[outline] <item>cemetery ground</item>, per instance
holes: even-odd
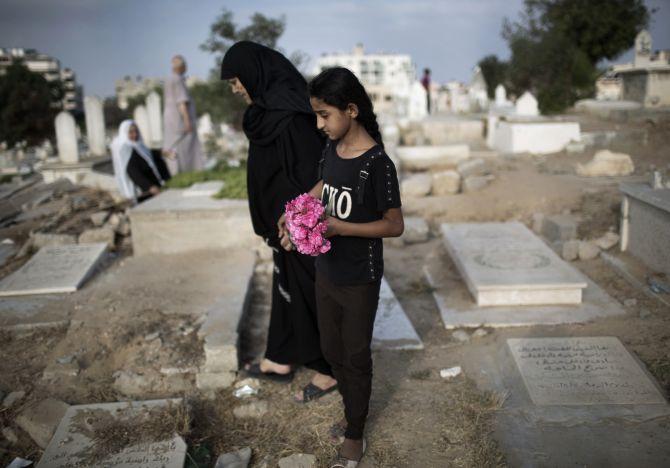
[[[277,459],[297,453],[315,454],[321,467],[336,451],[328,438],[328,427],[342,414],[339,399],[334,393],[306,406],[294,403],[291,396],[309,380],[309,373],[301,369],[290,386],[261,382],[258,396],[238,400],[229,387],[212,393],[196,390],[195,370],[204,363],[203,340],[198,335],[202,314],[222,290],[218,278],[242,260],[229,251],[140,256],[131,256],[130,231],[115,229],[111,240],[113,251],[81,290],[69,295],[6,299],[0,315],[0,393],[16,400],[0,408],[3,438],[0,442],[0,461],[4,466],[17,456],[38,461],[43,450],[21,426],[20,415],[36,403],[49,399],[78,404],[184,397],[188,409],[160,413],[162,424],[142,424],[145,441],[159,440],[168,429],[181,432],[190,450],[186,466],[212,466],[218,455],[248,446],[252,448],[252,466],[277,466]],[[594,240],[619,224],[620,183],[628,178],[584,178],[576,176],[574,166],[592,159],[592,149],[580,153],[509,157],[485,160],[495,179],[481,191],[404,200],[406,216],[420,216],[427,220],[431,231],[428,241],[403,245],[388,241],[385,248],[386,277],[425,346],[420,350],[376,350],[373,392],[368,429],[369,450],[361,467],[518,466],[523,455],[511,448],[504,432],[513,432],[504,404],[519,397],[490,387],[481,363],[497,357],[509,338],[616,336],[646,367],[666,394],[670,391],[670,309],[667,295],[654,295],[624,279],[603,256],[571,263],[621,305],[625,313],[576,324],[446,330],[423,267],[435,263],[451,284],[450,294],[465,297],[469,294],[439,235],[440,223],[518,220],[532,228],[538,213],[574,215],[578,220],[577,237]],[[76,237],[95,227],[90,215],[103,211],[119,218],[114,223],[125,224],[124,207],[100,192],[74,186],[53,194],[53,202],[65,198],[64,209],[0,228],[0,238],[12,238],[19,250],[25,242],[40,243],[28,232],[46,225],[51,232]],[[254,269],[249,310],[241,329],[241,361],[251,360],[262,354],[269,313],[270,262],[260,257]],[[612,150],[633,154],[637,176],[646,175],[652,167],[667,169],[669,129],[650,129],[643,124],[630,124],[616,130],[629,136],[610,146]],[[644,455],[654,443],[663,444],[649,424],[668,425],[667,415],[649,423],[619,419],[620,428],[640,439],[636,446],[612,428],[607,445],[622,444]],[[557,442],[546,451],[587,451],[588,436],[581,442],[566,435],[581,422],[552,423],[545,430]],[[128,435],[129,427],[111,425],[97,435],[101,450],[113,451]],[[2,278],[19,268],[30,256],[13,257],[0,271]],[[448,379],[440,376],[440,370],[461,365],[463,374]],[[582,121],[584,130],[608,130],[601,121]],[[249,417],[239,417],[241,406]]]

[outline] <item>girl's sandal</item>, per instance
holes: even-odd
[[[337,383],[326,389],[322,389],[310,382],[302,390],[302,400],[296,399],[295,401],[298,403],[307,403],[318,399],[336,390],[337,388]]]
[[[338,454],[329,465],[329,468],[355,468],[359,465],[360,461],[364,455],[367,447],[366,440],[367,439],[363,438],[363,444],[361,458],[358,460],[352,460],[342,456],[338,452]]]
[[[282,383],[290,383],[293,379],[294,375],[294,371],[290,371],[289,373],[285,374],[276,373],[271,371],[267,372],[262,371],[259,363],[255,363],[246,368],[243,370],[247,375],[259,379]]]

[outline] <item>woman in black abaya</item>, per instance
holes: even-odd
[[[243,97],[249,106],[244,113],[243,129],[249,141],[247,176],[249,207],[254,230],[273,250],[274,270],[272,292],[272,308],[265,357],[260,363],[245,366],[245,370],[252,376],[287,382],[292,381],[294,365],[303,365],[316,371],[312,380],[295,399],[303,401],[315,399],[336,387],[330,368],[321,354],[317,324],[314,290],[314,259],[293,251],[289,252],[280,247],[278,222],[283,213],[286,202],[311,189],[317,181],[318,164],[324,142],[316,128],[315,117],[311,108],[305,80],[289,60],[277,51],[249,41],[235,43],[227,52],[222,62],[221,79],[230,81],[233,92]]]

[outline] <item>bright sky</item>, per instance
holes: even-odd
[[[348,51],[360,41],[368,51],[409,53],[419,69],[431,67],[435,81],[459,80],[467,81],[476,62],[485,55],[493,53],[503,58],[508,56],[507,47],[500,34],[503,17],[516,18],[523,4],[522,0],[347,0],[340,1],[298,0],[231,0],[226,2],[205,0],[0,0],[0,47],[34,48],[61,60],[62,65],[73,69],[86,94],[113,95],[115,80],[125,75],[164,76],[169,72],[169,57],[179,52],[188,59],[191,75],[206,77],[214,62],[213,57],[198,48],[209,34],[209,27],[224,5],[232,11],[238,24],[246,24],[251,14],[259,12],[272,17],[286,15],[287,28],[278,45],[289,52],[300,49],[314,58],[325,52]],[[659,8],[650,27],[655,49],[670,47],[670,0],[645,0],[648,6]],[[630,51],[619,60],[624,61],[630,58]]]

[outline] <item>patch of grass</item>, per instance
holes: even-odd
[[[219,199],[225,198],[242,199],[247,198],[246,175],[246,165],[243,163],[238,167],[229,166],[226,162],[222,162],[210,170],[179,173],[172,178],[166,183],[167,188],[185,188],[189,187],[195,183],[220,180],[224,182],[224,186],[221,191],[213,197]]]

